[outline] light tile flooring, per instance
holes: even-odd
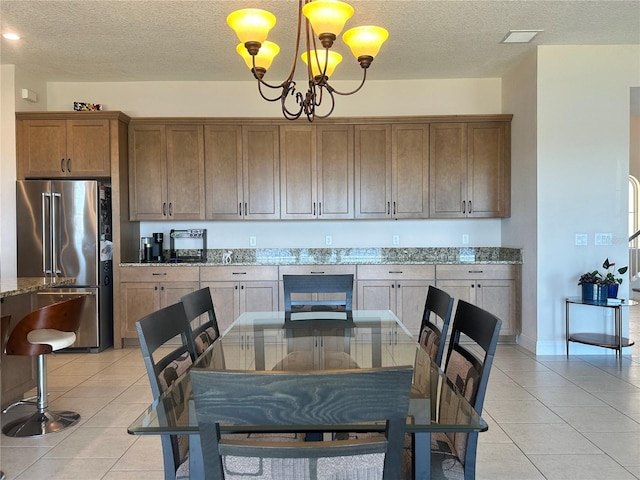
[[[613,354],[581,356],[534,356],[513,345],[499,345],[485,403],[484,415],[490,426],[490,431],[480,434],[477,480],[603,480],[640,479],[640,348],[637,344],[624,359],[621,371]],[[126,427],[150,404],[151,396],[141,356],[137,347],[120,350],[109,350],[99,354],[51,354],[49,365],[50,404],[56,409],[78,411],[82,416],[80,424],[62,432],[39,438],[19,440],[0,435],[0,464],[8,479],[89,480],[159,480],[163,479],[160,442],[157,437],[135,437],[127,434]],[[631,308],[630,337],[640,341],[640,307]],[[29,411],[28,407],[19,407],[3,417],[3,422]]]

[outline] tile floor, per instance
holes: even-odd
[[[477,480],[621,480],[640,479],[640,345],[632,347],[631,355],[624,356],[623,368],[619,371],[615,355],[563,356],[534,356],[513,345],[500,345],[490,379],[484,415],[490,426],[489,431],[479,436]],[[65,431],[40,438],[18,440],[0,435],[0,465],[9,480],[80,480],[163,480],[160,442],[157,437],[135,437],[127,434],[126,427],[150,404],[151,396],[141,356],[137,347],[120,350],[109,350],[99,354],[56,354],[49,361],[50,402],[54,408],[78,411],[82,416],[80,424]],[[630,337],[640,341],[640,307],[631,308]],[[17,407],[3,421],[28,411],[28,407]]]

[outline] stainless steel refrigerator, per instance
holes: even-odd
[[[75,277],[77,282],[73,286],[59,287],[37,294],[36,308],[79,294],[87,296],[81,324],[76,341],[69,349],[99,352],[113,344],[113,312],[111,206],[111,189],[109,184],[93,180],[26,180],[17,182],[17,235],[18,277],[40,277],[44,275],[56,277]]]

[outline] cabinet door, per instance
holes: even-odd
[[[266,311],[278,311],[278,281],[264,281],[260,282],[256,281],[254,282],[242,282],[240,285],[240,314],[245,312]]]
[[[66,120],[22,120],[22,143],[18,153],[25,178],[36,177],[66,177],[66,161],[67,157],[66,142]]]
[[[242,181],[242,128],[238,126],[229,126],[207,125],[204,128],[204,140],[205,192],[206,204],[205,211],[206,219],[221,220],[237,220],[242,218],[242,206],[243,202]]]
[[[395,313],[396,311],[396,283],[392,281],[378,280],[365,280],[363,281],[357,281],[357,287],[358,291],[357,300],[358,309],[363,310],[390,310]]]
[[[167,219],[178,220],[187,220],[204,219],[205,212],[204,203],[204,154],[203,125],[198,125],[166,126],[166,136],[167,144],[166,148],[167,192]]]
[[[240,310],[239,301],[239,283],[228,281],[215,281],[213,282],[201,282],[201,288],[209,287],[215,312],[219,327],[221,332],[225,331],[239,315]]]
[[[316,152],[316,128],[310,125],[300,126],[286,126],[280,127],[280,181],[282,196],[280,209],[281,219],[315,219],[318,215]]]
[[[416,338],[419,336],[423,313],[429,286],[429,283],[421,280],[402,280],[397,283],[396,289],[397,299],[396,314],[405,326]]]
[[[67,132],[67,175],[74,177],[110,177],[110,132],[108,120],[66,120]]]
[[[316,126],[317,140],[317,185],[318,219],[349,219],[354,217],[354,166],[353,143],[353,127],[346,125],[324,125]]]
[[[166,159],[166,131],[164,125],[136,125],[129,128],[129,158],[130,220],[165,220],[167,213],[167,180],[165,163]]]
[[[391,125],[355,125],[355,218],[391,218]]]
[[[465,217],[468,209],[467,186],[467,125],[463,123],[436,123],[430,126],[429,190],[430,200],[430,217],[435,218],[456,218]]]
[[[150,282],[123,282],[120,284],[121,328],[121,338],[137,338],[137,332],[135,326],[135,322],[160,308],[160,298],[158,292],[158,284]]]
[[[277,126],[244,126],[243,131],[243,191],[244,195],[243,210],[243,217],[249,219],[279,219],[280,215],[279,147],[279,131]]]
[[[468,196],[469,200],[468,217],[505,217],[509,215],[510,181],[510,171],[505,138],[507,128],[505,123],[497,122],[468,124]]]
[[[397,218],[428,218],[429,214],[429,125],[392,125],[392,217]]]
[[[159,283],[160,309],[180,302],[181,297],[193,292],[199,288],[199,282],[163,282]]]
[[[436,286],[444,291],[454,298],[454,303],[452,312],[454,316],[457,307],[457,303],[459,299],[463,300],[469,303],[476,304],[476,288],[473,280],[461,280],[451,279],[449,280],[437,280]]]
[[[495,315],[502,320],[501,335],[514,335],[519,333],[516,325],[516,287],[515,280],[506,280],[486,280],[478,281],[476,285],[476,304],[480,307]]]

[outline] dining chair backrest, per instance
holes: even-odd
[[[283,275],[283,283],[285,312],[294,312],[298,310],[317,310],[321,311],[332,310],[351,311],[353,296],[353,274],[326,275]],[[321,299],[296,299],[297,294],[320,294]],[[339,294],[334,296],[330,294]]]
[[[179,302],[154,312],[136,322],[136,328],[143,358],[150,384],[153,397],[156,401],[160,395],[191,368],[195,354],[195,348],[191,334],[191,328],[186,316],[183,304]],[[168,435],[161,435],[165,476],[166,480],[181,478],[181,474],[188,464],[187,457],[189,446],[188,436]],[[180,339],[180,343],[174,343],[176,338]]]
[[[311,472],[331,471],[335,475],[328,478],[372,478],[356,476],[359,470],[361,475],[373,474],[372,470],[382,471],[384,480],[400,478],[404,434],[413,369],[407,366],[375,369],[294,372],[267,372],[210,371],[193,368],[190,373],[193,387],[196,413],[202,445],[206,480],[221,480],[229,470],[242,471],[243,466],[227,461],[231,457],[242,457],[246,462],[245,468],[257,461],[264,473],[271,470],[271,476],[261,478],[317,478]],[[287,442],[266,442],[246,440],[220,439],[220,424],[245,425],[258,425],[276,431],[286,426],[286,431],[335,431],[337,425],[378,422],[378,431],[383,424],[384,434],[358,440]]]
[[[423,314],[420,332],[419,341],[421,345],[428,353],[432,360],[436,365],[441,366],[446,340],[448,330],[451,318],[454,300],[449,294],[433,286],[429,286]]]
[[[451,330],[451,335],[444,372],[456,391],[468,401],[478,414],[482,414],[482,410],[489,377],[497,345],[502,322],[494,315],[470,303],[459,299]],[[448,433],[432,435],[432,476],[436,478],[455,478],[447,475],[438,476],[437,468],[451,470],[451,464],[440,461],[453,456],[462,466],[464,480],[475,479],[477,445],[478,433],[446,432]],[[437,475],[433,474],[435,467]]]
[[[181,297],[181,302],[183,303],[186,316],[191,325],[192,337],[195,345],[196,355],[201,355],[216,339],[220,337],[220,333],[216,317],[209,287],[205,287]],[[205,315],[205,318],[200,318]]]

